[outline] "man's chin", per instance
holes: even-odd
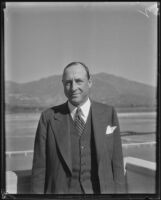
[[[71,100],[70,98],[70,103],[75,106],[77,106],[81,104],[81,101],[77,98],[72,98]]]

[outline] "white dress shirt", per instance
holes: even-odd
[[[81,111],[81,116],[83,119],[85,123],[86,123],[88,116],[91,104],[91,100],[90,102],[89,97],[86,102],[82,105],[80,106],[82,113]],[[75,119],[75,115],[77,108],[78,107],[73,106],[68,100],[68,106],[70,113],[71,116],[73,120]]]

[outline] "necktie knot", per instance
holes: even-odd
[[[80,107],[78,107],[76,111],[76,113],[75,117],[79,116],[80,118],[82,114],[82,111]]]

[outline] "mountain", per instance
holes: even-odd
[[[156,88],[152,86],[137,82],[128,80],[124,78],[104,73],[99,73],[92,76],[93,80],[93,84],[90,95],[92,99],[96,100],[96,101],[104,103],[113,105],[117,107],[133,107],[138,106],[151,107],[156,105]],[[67,100],[64,95],[63,90],[63,86],[61,80],[61,76],[56,75],[45,78],[39,80],[26,83],[18,83],[14,82],[6,81],[5,86],[5,102],[7,107],[33,107],[37,108],[42,107],[47,107],[60,104]]]

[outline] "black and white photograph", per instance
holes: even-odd
[[[144,194],[149,195],[156,194],[157,174],[157,116],[157,102],[158,24],[159,2],[5,2],[4,15],[4,94],[5,112],[4,116],[5,126],[5,176],[6,196],[10,194],[14,197],[18,194],[87,195],[102,195]]]

